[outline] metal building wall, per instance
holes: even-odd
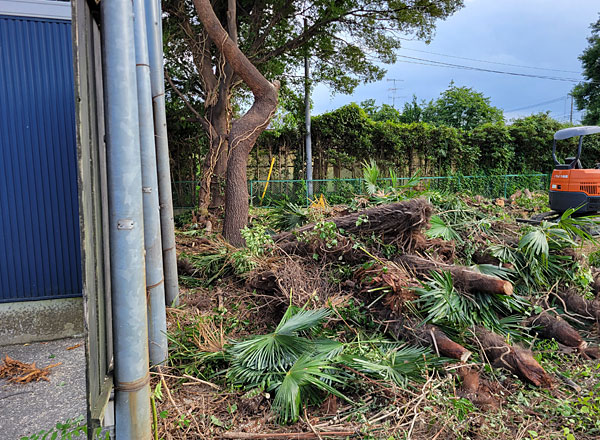
[[[71,40],[71,25],[69,21],[8,16],[0,16],[0,302],[6,302],[79,296],[81,292],[80,248],[78,214],[73,76]]]

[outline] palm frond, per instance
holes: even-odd
[[[372,195],[379,191],[378,180],[380,176],[380,171],[375,161],[372,158],[368,164],[365,160],[362,164],[363,168],[363,177],[366,185],[367,193],[370,195]]]
[[[333,394],[345,400],[350,400],[334,388],[328,383],[338,383],[342,382],[333,373],[335,370],[326,359],[312,359],[307,356],[302,356],[294,363],[290,369],[283,374],[281,381],[272,387],[276,389],[276,393],[272,407],[278,415],[280,422],[285,423],[293,422],[297,421],[303,401],[310,400],[314,400],[315,394],[321,391]]]
[[[445,272],[439,273],[433,270],[430,274],[432,280],[423,284],[423,287],[414,289],[420,297],[417,300],[420,309],[426,314],[424,322],[455,325],[459,327],[466,327],[471,326],[472,322],[467,301],[472,301],[472,299],[457,291],[454,286],[450,272]]]
[[[455,241],[462,242],[460,235],[450,226],[446,223],[439,217],[435,215],[431,217],[430,222],[431,224],[430,229],[425,232],[426,235],[431,238],[441,238],[448,241],[454,240]]]
[[[514,275],[514,271],[506,268],[490,264],[478,264],[470,267],[473,271],[478,272],[483,274],[497,277],[504,280],[511,280],[512,276]]]
[[[325,318],[329,315],[329,311],[327,309],[307,310],[301,310],[293,314],[290,312],[288,315],[288,311],[294,309],[290,308],[288,310],[277,327],[275,333],[283,335],[288,335],[313,328],[322,323]]]
[[[408,346],[403,346],[389,350],[383,349],[376,353],[372,353],[366,356],[344,356],[344,361],[353,368],[372,377],[378,378],[392,382],[401,387],[406,387],[409,380],[422,381],[422,372],[428,368],[440,364],[440,358],[434,357],[430,350],[422,347]]]
[[[253,371],[260,372],[279,372],[284,371],[292,365],[297,359],[306,354],[312,354],[315,350],[315,343],[308,338],[298,335],[299,332],[311,330],[321,323],[328,315],[328,311],[324,309],[314,310],[303,310],[297,311],[292,305],[286,312],[274,332],[266,335],[257,335],[245,340],[234,343],[229,351],[233,359],[232,365],[251,370],[250,377]],[[228,376],[237,381],[240,371],[230,369]]]
[[[547,261],[549,254],[549,246],[548,237],[543,224],[541,226],[535,227],[521,238],[518,245],[520,250],[532,256],[541,258],[543,262]]]
[[[277,203],[277,206],[272,209],[270,213],[271,224],[273,228],[283,230],[290,230],[303,225],[309,222],[309,211],[306,207],[302,207],[294,203],[287,201]]]

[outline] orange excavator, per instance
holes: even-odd
[[[600,132],[600,126],[582,126],[563,129],[555,133],[552,153],[555,166],[552,175],[549,196],[549,205],[553,212],[562,213],[572,208],[577,210],[578,215],[600,212],[600,163],[596,164],[595,168],[591,169],[583,168],[580,160],[584,136]],[[568,157],[564,163],[559,163],[556,154],[557,141],[568,139],[579,135],[578,149],[576,157]]]
[[[592,134],[600,133],[600,126],[582,126],[563,129],[555,133],[553,143],[552,154],[555,166],[552,174],[549,193],[549,203],[550,211],[535,215],[528,219],[517,219],[519,223],[539,224],[543,221],[556,221],[562,214],[570,209],[576,210],[573,216],[594,215],[600,211],[600,163],[596,163],[595,168],[583,168],[581,161],[582,145],[584,136]],[[566,158],[564,163],[560,163],[556,155],[557,142],[571,138],[579,136],[577,156]],[[595,236],[599,231],[594,231]]]

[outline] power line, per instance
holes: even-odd
[[[565,96],[561,96],[561,97],[546,101],[535,104],[530,105],[514,109],[508,110],[506,111],[509,112],[513,112],[525,110],[542,106],[565,100],[566,98]]]
[[[538,75],[504,71],[489,69],[443,62],[415,57],[411,57],[403,55],[397,55],[400,57],[415,61],[406,61],[400,60],[398,61],[413,64],[418,64],[467,70],[478,71],[514,76],[534,78],[576,83],[584,82],[578,79],[544,75]],[[596,83],[596,81],[591,81],[588,83]]]
[[[507,63],[497,62],[472,58],[464,57],[457,56],[440,53],[408,48],[403,47],[402,50],[406,50],[416,52],[424,53],[446,57],[471,61],[500,65],[515,67],[531,69],[550,71],[569,73],[582,74],[578,71],[564,70],[561,69],[547,68]]]

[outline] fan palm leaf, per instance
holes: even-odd
[[[280,421],[283,423],[294,422],[298,419],[303,401],[309,400],[313,400],[316,394],[322,391],[333,394],[345,400],[350,400],[330,385],[330,383],[341,383],[342,381],[333,374],[336,370],[326,359],[312,359],[307,356],[301,356],[284,375],[280,375],[281,379],[279,383],[274,384],[273,388],[276,388],[276,393],[272,407],[279,416]]]

